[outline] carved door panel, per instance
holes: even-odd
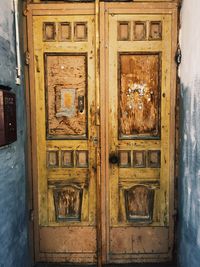
[[[35,90],[32,94],[32,102],[35,107],[35,126],[36,136],[34,157],[36,161],[37,169],[36,175],[38,182],[34,184],[37,197],[38,213],[36,232],[36,238],[40,239],[36,246],[38,260],[45,261],[94,262],[96,257],[96,154],[97,144],[96,140],[95,109],[95,71],[94,20],[93,11],[88,11],[86,15],[82,15],[82,9],[75,8],[72,15],[44,15],[45,11],[42,16],[33,15],[34,74]]]
[[[105,74],[108,72],[106,88],[110,88],[106,92],[107,106],[108,141],[107,158],[108,163],[107,168],[108,207],[107,212],[109,220],[108,231],[109,247],[107,247],[109,262],[153,261],[170,260],[173,246],[173,204],[174,158],[174,126],[175,88],[174,84],[175,78],[174,50],[172,36],[172,26],[175,21],[174,11],[159,10],[159,13],[147,8],[142,10],[132,9],[131,4],[127,4],[121,9],[115,4],[106,4],[106,14],[105,19],[108,29],[106,42],[107,46]]]

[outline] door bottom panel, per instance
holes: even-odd
[[[95,254],[96,252],[96,231],[95,227],[75,227],[72,226],[68,227],[40,227],[40,252],[49,253],[80,253]]]
[[[127,255],[128,258],[131,255],[137,254],[137,258],[139,254],[151,254],[164,253],[168,253],[168,229],[163,227],[135,227],[134,230],[130,227],[129,228],[125,227],[117,227],[115,228],[111,228],[110,235],[111,242],[110,249],[111,255],[118,254]]]

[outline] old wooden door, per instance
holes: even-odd
[[[30,86],[30,105],[32,141],[32,166],[34,201],[35,254],[37,261],[88,263],[119,263],[142,261],[165,261],[171,259],[173,246],[174,176],[174,129],[175,89],[176,79],[174,58],[176,47],[176,3],[151,4],[129,3],[102,3],[29,4],[27,9]]]
[[[33,45],[32,59],[34,76],[33,80],[34,86],[31,91],[32,117],[33,134],[35,138],[33,147],[34,169],[34,176],[35,204],[37,211],[35,220],[36,252],[37,260],[46,261],[94,262],[96,257],[96,191],[97,169],[97,134],[95,120],[96,109],[95,76],[94,14],[93,6],[85,6],[86,10],[83,10],[81,5],[74,5],[72,9],[55,11],[55,5],[46,10],[41,10],[41,6],[33,5],[29,22],[32,27]]]
[[[106,106],[104,111],[107,115],[104,122],[107,128],[106,133],[106,171],[105,180],[108,202],[106,212],[108,220],[107,225],[107,254],[110,262],[155,261],[170,259],[173,247],[173,207],[174,147],[175,84],[175,64],[174,60],[176,39],[172,39],[176,36],[176,19],[174,11],[169,9],[163,9],[155,10],[155,6],[144,5],[141,12],[140,6],[129,3],[120,7],[116,4],[106,3],[105,8],[105,21],[104,26],[105,50],[104,71],[106,78],[103,86],[107,89],[104,93]]]

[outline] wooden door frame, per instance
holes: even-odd
[[[46,9],[47,14],[52,12],[51,9],[53,4],[40,3],[36,4],[30,4],[24,3],[24,30],[25,36],[24,41],[25,65],[26,108],[27,114],[27,154],[28,158],[27,162],[28,172],[28,196],[29,200],[28,203],[30,224],[29,225],[29,238],[31,239],[30,244],[32,244],[30,247],[31,254],[35,261],[39,260],[34,250],[34,244],[38,243],[39,241],[37,237],[37,225],[34,225],[34,221],[33,217],[37,218],[37,214],[33,212],[38,203],[36,197],[34,176],[37,171],[37,164],[32,156],[35,152],[35,148],[34,145],[36,136],[35,121],[35,116],[31,117],[31,113],[33,114],[36,107],[31,99],[34,95],[34,90],[30,90],[35,87],[34,80],[34,66],[33,47],[32,28],[27,29],[27,23],[32,26],[32,18],[35,13],[42,14],[41,10]],[[108,182],[106,178],[108,175],[108,158],[109,154],[108,147],[108,120],[105,115],[108,114],[108,102],[106,94],[106,88],[109,88],[105,78],[107,73],[108,73],[105,59],[108,55],[107,43],[104,41],[108,39],[108,30],[105,26],[107,22],[107,19],[103,11],[113,5],[119,5],[119,3],[110,3],[101,2],[100,14],[101,18],[100,35],[100,107],[101,107],[100,118],[101,125],[100,130],[100,148],[101,176],[97,184],[101,190],[97,187],[98,196],[96,198],[100,200],[98,208],[98,238],[99,242],[98,247],[99,254],[98,255],[98,266],[109,262],[108,252],[109,225],[106,219],[108,215],[108,208],[107,201],[108,197],[106,194],[108,187]],[[173,18],[174,36],[178,36],[177,31],[177,12],[178,0],[173,2],[151,3],[141,3],[137,2],[133,3],[120,3],[121,7],[126,10],[130,4],[134,6],[137,13],[141,12],[141,8],[165,13],[167,8],[169,14],[172,14]],[[56,4],[57,9],[53,11],[56,14],[66,14],[66,3],[60,4]],[[176,71],[177,67],[174,60],[173,61],[172,72],[173,88],[176,88]],[[178,41],[176,37],[172,47],[172,58],[175,55]],[[174,103],[171,109],[175,107],[176,92],[174,90]],[[79,8],[81,4],[76,3],[74,4],[75,10]],[[171,122],[175,126],[175,119],[173,118]],[[92,7],[95,3],[87,3]],[[87,12],[87,7],[86,9],[82,12]],[[174,133],[174,141],[175,139],[175,131]],[[174,198],[174,193],[172,197]]]

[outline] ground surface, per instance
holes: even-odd
[[[105,267],[176,267],[178,266],[174,263],[153,263],[149,264],[121,264],[123,265],[117,264],[113,264],[105,265]],[[34,266],[36,267],[97,267],[94,265],[74,265],[58,264],[51,264],[43,263],[39,263]]]

